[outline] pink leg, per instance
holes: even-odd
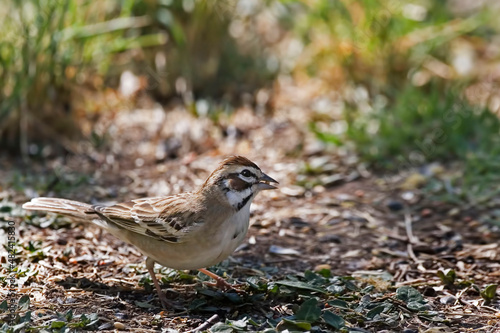
[[[244,293],[244,291],[240,289],[237,288],[237,286],[234,286],[229,283],[224,279],[216,274],[202,268],[197,270],[210,277],[216,281],[216,283],[206,283],[206,284],[220,289],[224,291],[233,290],[237,292],[238,293]]]
[[[169,302],[166,296],[162,291],[160,287],[159,283],[154,272],[154,267],[155,261],[149,258],[147,258],[146,262],[146,266],[153,282],[159,297],[161,303],[163,308],[166,309]]]

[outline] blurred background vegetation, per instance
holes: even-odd
[[[496,1],[436,0],[320,0],[313,1],[273,0],[141,0],[104,0],[99,2],[83,0],[5,0],[0,20],[0,146],[2,150],[26,156],[41,154],[46,145],[76,152],[75,142],[88,141],[97,147],[107,133],[97,133],[94,124],[99,118],[146,105],[144,96],[163,105],[175,102],[180,103],[197,116],[216,119],[219,112],[229,112],[242,103],[251,105],[265,117],[273,114],[273,96],[279,95],[284,81],[310,92],[310,104],[305,108],[310,130],[319,140],[355,151],[364,161],[384,170],[402,170],[433,161],[453,159],[463,161],[467,171],[465,181],[477,187],[498,180],[495,171],[500,166],[499,121],[500,95],[497,89],[500,77],[500,6]],[[210,102],[210,108],[199,109],[199,99]]]

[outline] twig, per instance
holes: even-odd
[[[407,250],[409,257],[417,264],[417,268],[421,271],[426,271],[425,267],[423,267],[422,262],[422,261],[417,258],[413,250],[412,244],[416,244],[420,242],[419,241],[413,234],[412,227],[412,218],[410,214],[406,211],[404,217],[405,215],[405,227],[408,239]]]
[[[397,271],[397,272],[394,276],[394,281],[399,282],[404,278],[408,271],[408,265],[402,265],[401,269]]]
[[[191,331],[187,332],[189,333],[196,332],[204,330],[208,328],[216,322],[219,318],[219,317],[216,313],[202,324],[195,329]]]
[[[479,309],[483,309],[494,312],[494,313],[498,313],[498,310],[492,307],[487,306],[483,305],[479,307],[481,308]]]
[[[398,281],[395,285],[396,288],[398,288],[402,286],[408,285],[416,287],[419,286],[434,286],[441,285],[441,283],[436,281],[431,281],[421,278],[423,279],[417,279],[399,282]]]
[[[425,267],[422,266],[422,260],[418,259],[415,254],[413,250],[412,245],[413,244],[409,243],[407,245],[407,251],[410,258],[417,264],[418,264],[417,268],[421,271],[425,271],[426,270]]]
[[[391,232],[388,232],[384,230],[385,231],[384,234],[386,236],[389,238],[390,238],[404,242],[408,242],[408,238],[404,236],[398,235]]]
[[[468,291],[471,287],[469,286],[462,290],[457,294],[455,303],[453,304],[457,305],[458,303],[462,303],[462,302],[466,304],[467,305],[471,305],[467,301],[462,299],[463,294]]]
[[[405,227],[409,243],[411,244],[415,244],[419,242],[419,240],[413,235],[412,226],[412,220],[411,215],[407,212],[406,211],[404,216],[405,218]]]
[[[474,316],[488,318],[496,319],[499,318],[495,315],[484,314],[472,313],[453,312],[442,312],[443,314],[450,315],[468,316]]]

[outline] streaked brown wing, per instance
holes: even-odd
[[[125,229],[157,239],[172,242],[181,242],[183,237],[191,230],[197,226],[201,225],[203,221],[200,217],[199,210],[190,203],[190,198],[189,194],[184,194],[175,196],[165,197],[144,198],[122,203],[107,207],[99,206],[94,206],[95,212],[107,221]]]

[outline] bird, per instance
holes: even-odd
[[[141,198],[108,206],[90,204],[61,198],[41,197],[35,198],[21,206],[26,210],[41,210],[71,217],[77,220],[93,223],[118,238],[136,247],[146,258],[146,266],[157,292],[163,308],[167,308],[169,303],[166,295],[162,292],[154,271],[155,263],[177,270],[198,270],[217,281],[213,285],[226,290],[231,289],[231,285],[222,278],[206,269],[228,258],[244,240],[249,227],[250,205],[258,193],[264,190],[277,189],[278,182],[266,174],[253,162],[242,156],[231,156],[224,159],[205,181],[198,190],[167,196]]]

